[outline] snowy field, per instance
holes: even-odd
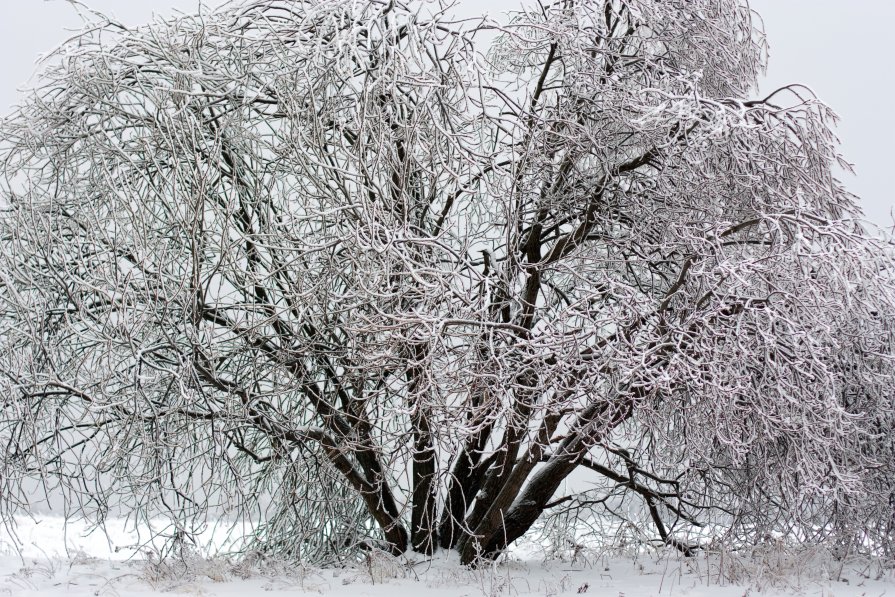
[[[450,597],[594,594],[609,597],[665,596],[724,597],[803,595],[829,597],[861,596],[866,597],[895,596],[895,570],[878,562],[852,561],[841,563],[809,552],[796,556],[769,547],[747,558],[726,554],[683,559],[673,554],[607,555],[586,550],[551,556],[533,549],[517,549],[507,560],[479,570],[463,569],[452,556],[395,558],[382,554],[372,554],[367,560],[345,569],[320,569],[257,560],[238,563],[224,558],[206,558],[191,552],[160,565],[152,549],[133,547],[135,537],[122,531],[107,538],[99,534],[87,535],[70,525],[66,532],[60,518],[45,518],[39,521],[20,520],[17,540],[4,531],[0,538],[0,595],[44,596],[213,595],[246,597],[252,595],[298,595],[412,597],[426,595]]]

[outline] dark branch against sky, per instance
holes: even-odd
[[[838,129],[846,159],[855,164],[857,176],[846,176],[847,187],[860,197],[868,219],[878,225],[891,226],[895,200],[891,182],[895,132],[895,110],[892,106],[892,95],[895,90],[895,71],[889,64],[891,53],[890,27],[895,18],[895,3],[878,0],[860,0],[849,4],[847,11],[838,0],[751,0],[752,7],[762,16],[771,47],[769,73],[761,88],[762,94],[791,82],[803,83],[834,108],[842,119]],[[37,58],[65,40],[79,26],[80,18],[71,3],[61,0],[0,0],[3,17],[0,21],[0,112],[7,113],[18,99],[17,88],[23,88],[34,71]],[[193,12],[198,6],[197,0],[87,0],[92,8],[115,17],[125,24],[138,24],[150,20],[154,14],[166,16],[178,11]],[[484,5],[493,16],[519,5],[517,0],[491,0],[487,3],[459,0],[458,12],[466,16],[478,14]],[[204,4],[211,6],[223,5],[223,0],[209,0]]]

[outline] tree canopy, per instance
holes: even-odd
[[[391,551],[457,549],[465,563],[496,555],[542,520],[581,529],[595,521],[627,521],[644,537],[690,553],[709,540],[748,544],[773,534],[879,552],[895,545],[895,366],[893,244],[860,224],[860,207],[835,176],[841,166],[830,109],[798,85],[752,99],[766,56],[764,40],[746,0],[568,0],[530,5],[500,21],[456,21],[440,2],[253,0],[132,29],[101,18],[55,52],[32,95],[0,125],[0,439],[0,504],[7,517],[29,502],[35,478],[73,514],[101,521],[113,508],[139,520],[166,515],[173,537],[193,532],[215,513],[256,520],[256,545],[279,555],[320,560],[375,546]],[[587,482],[566,483],[577,469]]]

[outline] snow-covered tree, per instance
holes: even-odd
[[[48,494],[63,495],[67,513],[101,520],[113,508],[140,520],[166,514],[176,538],[200,528],[210,513],[262,521],[253,532],[260,547],[284,555],[313,559],[374,545],[391,551],[457,549],[465,563],[497,554],[541,520],[628,519],[650,537],[689,553],[702,537],[742,544],[780,532],[802,541],[835,541],[850,548],[883,550],[895,540],[895,451],[891,431],[895,416],[895,284],[892,245],[863,231],[857,202],[834,176],[840,160],[830,110],[797,85],[751,100],[765,58],[764,41],[745,0],[567,0],[527,7],[504,21],[454,21],[443,4],[375,0],[255,0],[133,29],[101,18],[57,51],[28,100],[0,125],[1,202],[0,254],[0,495],[6,516],[29,502],[37,478]],[[564,482],[578,469],[585,483]]]

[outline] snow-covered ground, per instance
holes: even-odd
[[[813,553],[789,554],[772,546],[746,557],[729,554],[683,559],[673,554],[608,555],[584,550],[552,558],[535,549],[520,549],[503,562],[476,570],[463,569],[452,555],[427,558],[416,554],[401,559],[374,553],[367,560],[345,569],[319,569],[258,560],[237,562],[221,558],[206,558],[190,552],[160,564],[150,548],[135,548],[136,537],[123,531],[112,532],[109,539],[100,534],[83,536],[83,529],[70,525],[66,531],[60,518],[44,517],[40,522],[20,520],[16,539],[0,531],[0,595],[45,596],[117,596],[175,594],[247,597],[254,595],[300,595],[406,597],[438,596],[451,597],[594,594],[607,597],[664,596],[723,597],[803,595],[830,597],[860,596],[864,597],[895,596],[895,570],[878,562],[852,561],[841,564]]]

